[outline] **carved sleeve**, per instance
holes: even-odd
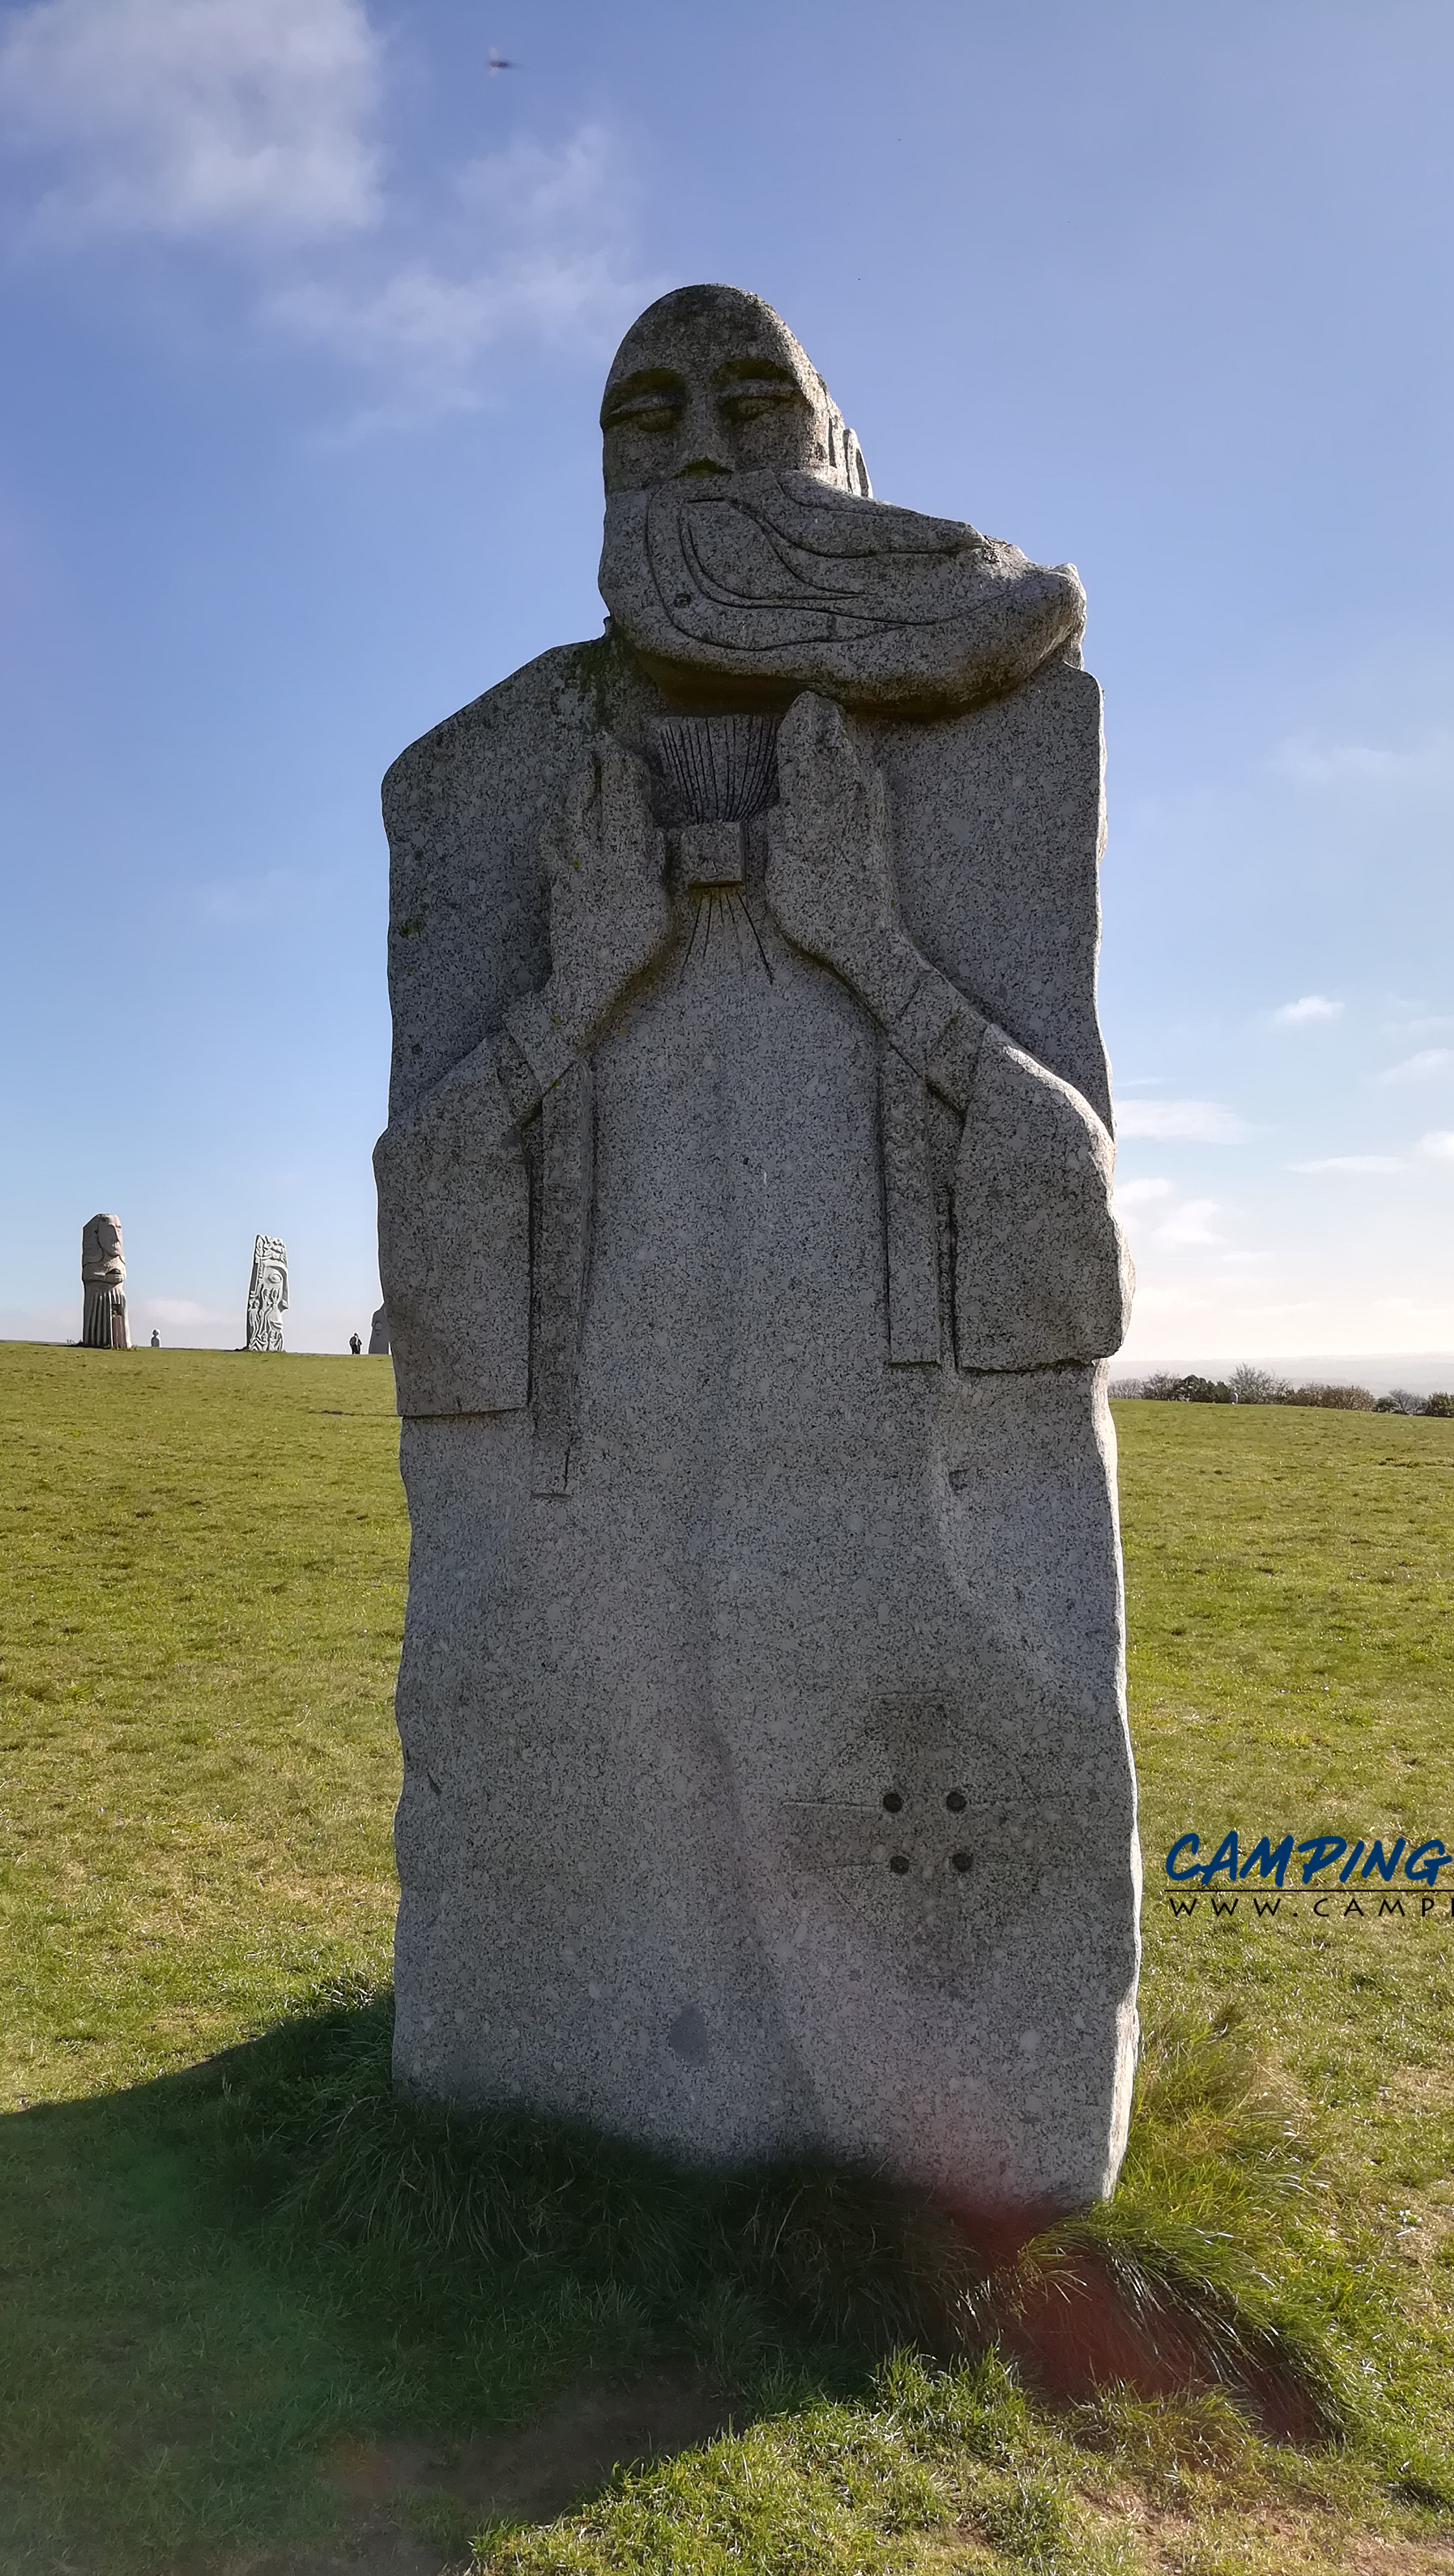
[[[967,1369],[1014,1370],[1107,1357],[1119,1348],[1128,1326],[1132,1276],[1129,1256],[1111,1205],[1113,1146],[1108,1130],[1081,1094],[990,1026],[979,1051],[955,1172],[955,1321],[958,1364]]]
[[[399,1412],[412,1416],[490,1413],[523,1407],[528,1399],[530,1345],[529,1180],[517,1121],[503,1092],[488,1046],[478,1048],[386,1130],[373,1155],[379,1202],[380,1273],[389,1320]]]
[[[887,1030],[882,1101],[889,1264],[891,1357],[921,1364],[938,1357],[939,1337],[926,1249],[931,1238],[930,1187],[923,1137],[921,1082],[964,1119],[952,1183],[954,1343],[960,1369],[1006,1371],[1097,1360],[1118,1350],[1127,1329],[1132,1280],[1129,1257],[1110,1202],[1115,1149],[1105,1125],[1080,1093],[1015,1044],[935,969],[927,967],[905,1010]]]

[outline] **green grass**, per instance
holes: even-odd
[[[563,2520],[480,2534],[478,2565],[504,2571],[680,2570],[682,2576],[935,2568],[1250,2570],[1454,2567],[1453,1925],[1444,1917],[1318,1920],[1295,1889],[1276,1918],[1170,1915],[1160,1857],[1179,1832],[1454,1833],[1448,1736],[1454,1424],[1311,1412],[1124,1404],[1119,1410],[1136,1737],[1148,1868],[1145,2056],[1131,2151],[1115,2202],[996,2271],[974,2263],[931,2214],[828,2174],[705,2179],[528,2122],[468,2123],[396,2102],[388,2082],[389,1823],[398,1770],[390,1710],[408,1546],[386,1363],[0,1346],[4,2042],[0,2057],[0,2567],[112,2575],[254,2564],[257,2551],[327,2549],[338,2506],[318,2467],[340,2441],[420,2433],[449,2448],[532,2414],[586,2371],[619,2375],[674,2354],[729,2389],[740,2432],[612,2483]],[[1192,2316],[1216,2384],[1154,2404],[1121,2386],[1053,2405],[1026,2375],[1046,2313],[1073,2316],[1107,2284],[1151,2339]],[[443,2563],[466,2564],[472,2519],[446,2485],[400,2507]],[[1320,2436],[1276,2445],[1248,2420],[1261,2370],[1297,2392]]]

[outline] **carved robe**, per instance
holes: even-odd
[[[663,825],[684,825],[681,712],[611,636],[543,656],[419,741],[387,778],[395,1045],[390,1126],[378,1150],[381,1248],[414,1544],[398,1709],[402,1742],[396,2068],[417,2089],[478,2102],[516,2100],[695,2156],[736,2160],[810,2150],[881,2164],[983,2208],[1069,2207],[1109,2189],[1123,2145],[1134,2053],[1139,1875],[1125,1709],[1113,1443],[1101,1362],[1121,1341],[1128,1274],[1109,1208],[1109,1093],[1094,996],[1101,811],[1100,693],[1072,657],[987,705],[935,719],[866,711],[856,731],[886,780],[902,920],[924,954],[989,1020],[962,1121],[893,1050],[848,986],[782,937],[762,896],[760,822],[741,825],[742,883],[711,881],[711,847],[677,863],[673,949],[521,1127],[490,1070],[490,1042],[551,969],[540,844],[569,775],[604,728],[653,764]]]

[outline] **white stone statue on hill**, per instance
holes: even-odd
[[[246,1347],[249,1351],[282,1352],[284,1347],[281,1317],[288,1307],[288,1266],[286,1249],[282,1240],[259,1234],[255,1240],[247,1310]]]
[[[82,1344],[87,1347],[124,1350],[131,1347],[125,1290],[126,1269],[120,1220],[113,1214],[96,1214],[83,1228],[81,1267],[83,1291]]]
[[[871,2164],[1001,2219],[1084,2203],[1111,2187],[1124,2144],[1136,2043],[1138,1853],[1124,1704],[1121,1583],[1105,1361],[1123,1337],[1130,1275],[1110,1206],[1110,1096],[1094,998],[1102,812],[1099,690],[1080,665],[1081,584],[961,525],[875,502],[859,448],[796,339],[759,298],[711,286],[664,297],[628,333],[605,388],[605,637],[545,654],[421,739],[388,774],[394,1051],[390,1122],[377,1150],[381,1252],[414,1542],[402,1668],[396,2067],[411,2086],[452,2099],[519,2102],[697,2157],[745,2160],[807,2151]]]

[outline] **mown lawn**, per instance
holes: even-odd
[[[1333,1835],[1454,1841],[1450,1716],[1454,1423],[1278,1409],[1120,1405],[1133,1716],[1145,1811],[1147,2056],[1131,2156],[1113,2209],[1006,2280],[946,2282],[944,2246],[826,2176],[722,2187],[559,2136],[425,2119],[392,2101],[385,2071],[395,1749],[390,1710],[407,1552],[388,1363],[0,1345],[3,2041],[0,2045],[0,2566],[93,2575],[467,2565],[517,2571],[635,2569],[705,2576],[959,2567],[1181,2571],[1454,2568],[1454,1933],[1449,1896],[1355,1879],[1320,1916],[1292,1873],[1279,1911],[1171,1910],[1162,1859],[1176,1836]],[[664,2367],[742,2428],[610,2483],[578,2511],[485,2530],[462,2468],[487,2437],[569,2393]],[[1051,2404],[1014,2339],[1023,2303],[1112,2277],[1132,2297],[1188,2300],[1228,2364],[1219,2385],[1152,2401],[1114,2386]],[[1312,2409],[1292,2443],[1253,2430],[1247,2391],[1266,2364]],[[361,2517],[353,2492],[394,2461],[392,2500]]]

